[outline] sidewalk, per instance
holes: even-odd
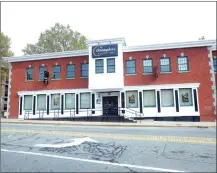
[[[13,119],[9,119],[1,118],[1,123],[5,123],[24,124],[34,124],[53,125],[64,125],[83,126],[109,126],[128,127],[185,127],[204,128],[216,128],[216,122],[179,122],[153,121],[138,121],[137,123],[133,123],[113,122],[94,122],[68,121],[64,121],[46,120],[29,120]]]

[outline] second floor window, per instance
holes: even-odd
[[[147,59],[143,60],[143,73],[153,73],[153,68],[152,59]]]
[[[134,60],[127,60],[126,63],[126,74],[136,74],[136,61]]]
[[[95,62],[95,73],[97,74],[104,73],[104,60],[102,59],[96,59]]]
[[[75,78],[75,65],[74,64],[71,64],[67,65],[66,79],[67,78]]]
[[[216,58],[214,59],[213,60],[214,72],[217,72],[217,59]]]
[[[51,78],[56,79],[60,79],[60,76],[61,68],[58,64],[57,66],[53,66],[53,77]]]
[[[81,77],[88,77],[88,64],[81,64]]]
[[[178,71],[181,72],[185,71],[189,71],[188,57],[178,57]]]
[[[47,71],[47,67],[39,67],[39,80],[43,80],[44,78],[44,71]]]
[[[115,58],[110,58],[108,59],[107,60],[107,73],[115,73]]]
[[[169,56],[168,58],[161,58],[160,61],[160,72],[171,72],[170,60]]]
[[[26,71],[26,80],[29,81],[33,80],[33,68],[27,68]]]

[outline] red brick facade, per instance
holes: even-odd
[[[214,114],[215,109],[213,105],[214,100],[212,97],[213,91],[211,87],[212,85],[211,77],[208,54],[209,54],[207,47],[202,47],[200,48],[185,48],[181,49],[161,50],[150,51],[132,52],[123,53],[124,58],[124,62],[123,66],[124,70],[124,82],[125,86],[148,85],[170,84],[193,83],[200,83],[198,91],[198,96],[200,116],[200,121],[215,121],[216,117]],[[65,89],[82,88],[88,88],[88,78],[81,78],[81,63],[84,63],[84,61],[88,61],[88,56],[81,56],[83,57],[78,57],[55,59],[43,60],[24,62],[16,62],[12,63],[12,69],[10,97],[10,108],[9,110],[10,114],[9,118],[17,118],[19,110],[19,98],[17,94],[18,91],[25,91]],[[146,58],[146,55],[153,59],[153,65],[155,66],[159,61],[163,54],[170,58],[171,64],[171,73],[165,74],[159,74],[159,78],[156,80],[153,74],[149,75],[143,75],[142,71],[143,67],[142,60]],[[48,67],[48,71],[52,72],[52,66],[56,64],[61,65],[61,80],[49,80],[49,85],[44,85],[42,81],[38,81],[38,73],[39,67],[43,64]],[[178,73],[177,56],[180,56],[181,53],[188,57],[189,63],[189,67],[190,71],[183,73]],[[125,60],[129,60],[129,56],[136,60],[136,75],[125,76]],[[66,66],[70,61],[77,66],[75,66],[76,71],[75,75],[75,79],[66,80]],[[34,81],[30,82],[25,82],[26,70],[30,64],[34,69]],[[216,57],[216,51],[212,53]]]
[[[182,49],[164,50],[152,51],[140,52],[136,52],[124,53],[124,60],[128,60],[130,56],[131,58],[136,60],[136,65],[137,75],[125,76],[125,86],[140,85],[170,84],[191,83],[200,83],[200,86],[198,90],[199,104],[201,119],[201,121],[214,121],[216,118],[213,113],[215,109],[213,105],[214,100],[212,97],[213,91],[211,88],[212,85],[211,78],[209,62],[208,53],[209,53],[207,47],[201,48],[186,48]],[[159,77],[156,81],[154,75],[143,75],[142,69],[143,63],[142,65],[142,60],[148,55],[153,59],[153,63],[154,67],[159,61],[159,58],[163,56],[164,53],[168,57],[170,57],[171,65],[171,69],[172,73],[166,74],[159,74]],[[183,52],[185,56],[188,56],[190,72],[184,73],[178,73],[177,56],[181,56],[179,55]],[[125,63],[124,65],[124,71],[125,69]]]
[[[18,91],[29,91],[59,89],[80,88],[88,88],[88,78],[82,78],[80,77],[81,71],[81,63],[87,62],[88,64],[88,58],[87,56],[83,56],[81,57],[63,58],[59,59],[39,60],[40,61],[18,62],[12,63],[11,89],[10,100],[10,108],[9,110],[10,114],[9,118],[17,118],[18,116],[19,104],[19,98],[17,94]],[[39,81],[38,75],[39,71],[39,67],[43,64],[48,67],[48,71],[52,72],[52,67],[57,63],[62,66],[61,67],[61,80],[49,80],[49,85],[44,85],[43,81]],[[70,61],[76,66],[75,69],[75,79],[66,79],[66,66]],[[34,81],[25,82],[26,73],[26,69],[30,64],[34,69]]]

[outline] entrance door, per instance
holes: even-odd
[[[118,96],[110,96],[108,97],[103,97],[103,115],[118,115]]]

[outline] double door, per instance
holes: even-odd
[[[112,115],[118,115],[118,96],[111,96],[107,97],[103,97],[103,115],[109,115],[107,116]]]

